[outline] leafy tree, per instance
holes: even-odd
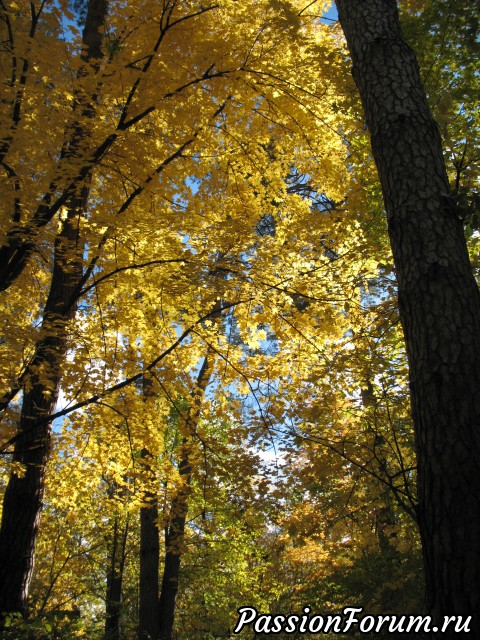
[[[248,602],[277,613],[301,608],[305,600],[335,609],[357,600],[376,611],[419,606],[417,515],[425,532],[425,493],[414,491],[416,468],[407,389],[406,359],[396,303],[397,286],[378,181],[340,29],[318,20],[325,5],[271,1],[200,5],[180,0],[115,4],[92,0],[73,4],[84,27],[82,36],[66,2],[31,4],[29,12],[13,1],[2,3],[3,55],[10,80],[2,86],[2,154],[1,269],[3,322],[0,361],[2,391],[4,522],[12,521],[12,487],[22,491],[30,477],[36,498],[17,508],[15,518],[29,517],[35,526],[23,536],[30,560],[20,575],[16,603],[1,607],[24,610],[41,501],[45,502],[26,634],[136,638],[145,628],[147,609],[157,636],[159,564],[165,559],[170,595],[168,638],[176,602],[177,637],[229,637],[239,605]],[[420,182],[413,168],[402,188],[415,216],[388,204],[394,243],[404,222],[400,256],[418,255],[417,273],[398,267],[402,318],[413,294],[410,280],[424,269],[432,292],[444,270],[408,242],[412,221],[425,219],[440,244],[444,216],[457,233],[466,227],[472,257],[476,249],[474,202],[478,168],[473,150],[477,132],[473,66],[460,52],[463,45],[475,56],[475,10],[467,5],[414,0],[402,4],[407,35],[414,40],[428,93],[443,136],[452,197],[443,200],[464,219],[459,224],[413,195]],[[207,392],[192,393],[207,352],[213,363]],[[408,118],[399,123],[392,114],[393,130],[409,135],[424,153]],[[380,148],[389,164],[394,137],[379,130]],[[283,446],[269,475],[257,458]],[[417,353],[408,340],[425,335],[404,319],[411,362]],[[436,458],[433,451],[421,464],[420,482]],[[432,346],[448,355],[441,327]],[[435,167],[421,155],[407,157],[412,169],[417,161]],[[434,294],[425,310],[439,317]],[[20,637],[22,621],[15,619],[13,632]],[[417,389],[423,373],[412,368]],[[21,456],[37,456],[35,467]],[[456,38],[447,37],[454,19]],[[367,79],[375,63],[364,66]]]
[[[22,406],[14,447],[13,460],[23,471],[12,475],[5,492],[0,535],[0,611],[17,611],[26,612],[28,591],[33,569],[34,553],[44,486],[45,469],[50,447],[50,421],[45,417],[52,413],[57,402],[62,366],[67,349],[67,324],[74,318],[76,306],[75,294],[82,277],[82,247],[79,232],[79,219],[85,215],[90,188],[88,181],[82,180],[65,193],[64,203],[65,209],[59,232],[55,238],[52,274],[49,293],[43,309],[41,327],[32,358],[13,387],[4,395],[4,406],[23,388]],[[89,2],[82,43],[86,50],[81,55],[81,64],[76,77],[83,78],[87,73],[86,68],[91,65],[94,72],[98,71],[101,56],[101,33],[105,23],[106,2]],[[73,97],[73,119],[66,131],[61,153],[64,158],[75,157],[83,140],[89,136],[91,119],[94,115],[94,97],[77,89]],[[3,156],[8,156],[16,134],[22,123],[22,113],[30,59],[24,59],[21,79],[16,78],[17,57],[9,14],[3,11],[10,38],[11,72],[10,88],[13,92],[17,83],[17,94],[13,97],[11,130],[4,143]],[[10,239],[2,249],[6,253],[5,264],[12,277],[23,269],[24,261],[32,249],[29,234],[33,232],[17,228],[21,222],[21,200],[15,195],[13,225]],[[33,40],[42,13],[43,4],[37,14],[32,3],[30,36]],[[20,178],[15,176],[14,192],[20,188]],[[3,164],[8,173],[11,166]]]
[[[315,85],[308,92],[295,84],[293,53],[301,49],[306,69],[317,45],[315,37],[296,43],[292,32],[302,26],[288,7],[256,7],[250,33],[232,32],[232,25],[243,20],[245,9],[234,3],[221,7],[191,7],[188,3],[164,2],[159,20],[144,18],[157,10],[147,3],[130,14],[125,8],[109,15],[104,28],[106,4],[92,1],[88,7],[83,39],[91,38],[96,53],[82,51],[78,38],[61,39],[62,15],[70,16],[64,5],[41,6],[31,15],[6,5],[3,24],[8,36],[6,53],[12,74],[7,88],[4,169],[6,173],[2,287],[6,290],[18,284],[20,294],[9,295],[7,306],[14,312],[14,301],[20,295],[23,307],[20,322],[27,325],[37,276],[49,282],[50,273],[32,259],[38,249],[54,255],[55,269],[46,303],[43,290],[34,296],[35,314],[43,329],[20,347],[28,353],[25,363],[14,340],[5,348],[6,376],[3,409],[15,421],[15,397],[23,390],[22,413],[32,428],[21,427],[5,444],[14,446],[14,464],[27,465],[24,477],[13,474],[7,488],[3,513],[2,551],[10,563],[26,558],[15,572],[3,563],[9,581],[1,608],[25,611],[50,438],[50,419],[60,382],[67,396],[86,398],[104,394],[107,379],[134,364],[122,361],[118,350],[119,304],[124,303],[122,327],[131,326],[125,333],[125,358],[130,359],[140,326],[146,328],[148,315],[157,311],[151,302],[159,290],[171,290],[167,304],[161,304],[164,319],[185,327],[182,340],[191,332],[212,300],[195,290],[205,288],[209,262],[224,254],[224,269],[238,255],[247,254],[257,222],[274,199],[283,198],[285,190],[279,179],[298,151],[298,143],[312,145],[304,133],[307,114],[313,108]],[[32,150],[34,122],[23,115],[26,103],[38,119],[50,122],[53,114],[65,118],[65,136],[44,133],[41,144]],[[143,356],[151,369],[160,361],[157,338],[145,330]],[[156,281],[132,305],[132,292],[148,273],[146,267],[159,267]],[[16,518],[28,519],[22,544],[29,552],[11,553]],[[116,291],[119,274],[138,271],[122,291]],[[65,357],[70,339],[76,359],[68,377]],[[202,200],[208,192],[216,192],[229,185],[211,207]],[[270,76],[268,57],[285,65],[280,73]],[[274,163],[269,146],[275,130],[279,132]],[[77,328],[83,322],[100,337],[99,342]],[[242,229],[234,212],[251,209]],[[287,194],[293,211],[304,207],[294,194]],[[276,25],[280,29],[282,44],[275,40],[266,44]],[[51,59],[66,59],[66,64],[52,73]],[[20,495],[28,485],[32,496],[20,507]],[[205,242],[208,228],[215,228],[215,244]],[[16,73],[18,59],[26,60],[21,77]],[[73,339],[73,309],[80,307]],[[220,214],[219,201],[227,204],[228,215]],[[196,195],[191,185],[196,179],[202,186]],[[33,69],[38,69],[43,83],[36,83]],[[284,44],[292,51],[288,57],[280,53]],[[233,304],[245,304],[235,291]],[[55,242],[57,222],[64,228]],[[90,30],[89,14],[98,23]],[[178,224],[167,232],[174,215]],[[193,27],[187,39],[185,25]],[[250,269],[247,259],[240,270]],[[213,30],[212,13],[218,14]],[[162,92],[156,86],[163,77]],[[171,264],[181,268],[174,274]]]

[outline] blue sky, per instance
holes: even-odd
[[[335,4],[332,4],[332,7],[324,14],[324,18],[331,20],[337,20],[338,16]]]

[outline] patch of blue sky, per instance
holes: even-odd
[[[326,23],[330,23],[335,22],[338,20],[338,15],[337,10],[335,4],[332,4],[332,5],[326,13],[322,16],[321,20]]]

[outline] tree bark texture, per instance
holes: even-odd
[[[24,378],[22,407],[12,460],[25,466],[25,476],[11,475],[5,491],[0,536],[0,613],[19,612],[27,616],[27,600],[34,564],[34,556],[44,492],[46,466],[50,455],[51,427],[48,417],[55,409],[67,350],[68,324],[74,317],[76,309],[75,297],[82,277],[83,264],[82,259],[83,248],[80,241],[80,221],[86,209],[89,193],[89,181],[84,181],[71,190],[65,203],[67,215],[55,240],[53,269],[49,295],[43,313],[41,336],[36,346],[33,359]],[[83,40],[86,49],[83,58],[85,65],[92,59],[97,66],[101,51],[100,46],[107,6],[106,0],[89,0]],[[74,108],[79,117],[66,137],[63,154],[75,156],[90,134],[84,123],[93,116],[95,97],[76,94]],[[30,250],[27,245],[17,254],[14,243],[7,246],[7,251],[14,251],[16,258],[5,262],[11,275],[18,275],[23,269]],[[84,67],[78,75],[88,73]]]
[[[418,518],[424,554],[428,611],[438,622],[446,615],[473,615],[472,637],[480,637],[480,423],[480,296],[470,266],[460,218],[449,188],[439,133],[428,106],[415,56],[402,36],[395,0],[336,0],[338,12],[353,64],[353,75],[362,100],[382,188],[398,282],[399,307],[410,367],[410,388],[418,458]],[[442,638],[459,637],[445,633]]]

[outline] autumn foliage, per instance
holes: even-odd
[[[8,638],[142,638],[139,592],[161,600],[165,557],[178,558],[174,634],[161,639],[229,638],[242,604],[277,613],[299,610],[304,604],[329,613],[354,602],[372,613],[421,612],[423,606],[420,544],[416,525],[415,444],[409,406],[406,358],[396,299],[396,282],[377,177],[341,31],[334,20],[321,20],[330,3],[274,0],[225,0],[207,5],[188,0],[89,2],[1,0],[0,283],[0,332],[1,488],[5,495],[0,550],[4,559],[0,604],[9,614],[3,623]],[[478,54],[474,8],[463,7],[453,36],[436,0],[402,4],[406,34],[415,42],[427,89],[442,130],[452,185],[462,202],[472,261],[478,267],[478,154],[478,118],[474,96],[475,72],[450,41],[455,38]],[[158,561],[157,582],[139,587],[141,556],[147,552]],[[158,550],[148,547],[140,515],[149,511]],[[16,564],[12,545],[23,545],[22,566]]]

